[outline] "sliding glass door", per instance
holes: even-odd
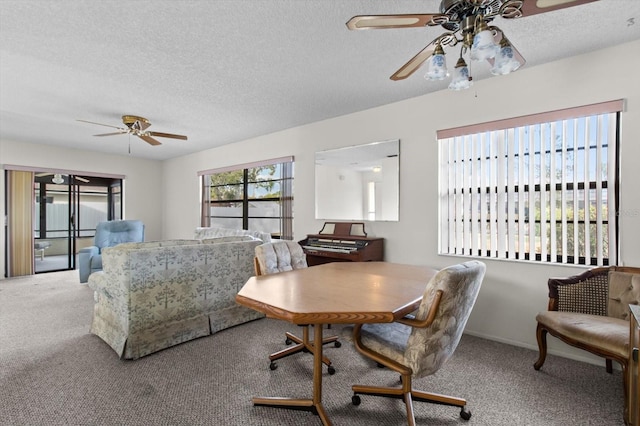
[[[102,221],[122,219],[121,184],[121,179],[36,172],[34,186],[34,237],[35,273],[76,269],[77,253],[81,248],[93,245],[96,225]]]

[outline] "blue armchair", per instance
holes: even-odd
[[[91,273],[102,270],[102,259],[101,254],[103,248],[115,246],[121,243],[128,242],[144,242],[144,223],[138,220],[117,220],[115,221],[100,222],[96,227],[94,242],[94,246],[87,247],[80,250],[78,258],[78,263],[80,283],[86,283]]]

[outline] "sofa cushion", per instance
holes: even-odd
[[[590,347],[618,355],[623,358],[628,357],[629,333],[629,322],[621,319],[604,316],[567,312],[551,311],[544,311],[535,316],[538,323],[553,332],[554,331],[567,338]]]
[[[201,243],[200,240],[190,239],[177,239],[173,240],[154,241],[140,242],[135,242],[118,244],[116,247],[120,249],[126,249],[130,250],[139,249],[144,249],[162,247],[180,246],[189,245],[197,245]]]
[[[227,236],[212,238],[201,239],[202,244],[213,244],[229,242],[255,241],[261,241],[261,240],[252,236],[248,235],[243,235],[239,236]]]
[[[620,319],[629,320],[630,311],[628,307],[631,304],[636,305],[640,304],[640,274],[636,274],[627,272],[613,271],[609,271],[609,287],[608,310],[608,315]]]
[[[194,237],[199,240],[204,239],[231,236],[237,236],[250,235],[263,241],[264,242],[271,242],[271,234],[259,231],[250,230],[215,227],[197,227],[195,231]]]

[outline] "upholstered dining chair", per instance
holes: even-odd
[[[357,385],[353,386],[352,404],[357,405],[361,403],[360,395],[373,395],[402,399],[405,405],[409,425],[415,425],[413,401],[427,402],[460,407],[460,416],[467,421],[471,417],[471,413],[466,407],[466,401],[460,398],[430,393],[413,389],[412,378],[419,378],[434,374],[448,361],[455,351],[477,297],[486,269],[485,263],[477,261],[471,261],[447,267],[439,271],[428,283],[421,303],[414,316],[408,316],[393,323],[371,324],[359,324],[354,327],[344,327],[343,332],[347,333],[351,331],[356,349],[365,356],[401,375],[401,386],[396,388]]]
[[[116,220],[97,223],[94,239],[94,245],[81,249],[78,254],[78,264],[80,283],[86,283],[91,273],[102,270],[102,250],[107,247],[111,247],[124,242],[144,242],[144,231],[145,227],[143,222],[139,220]]]
[[[306,256],[301,246],[296,241],[280,240],[259,245],[255,249],[255,256],[254,260],[256,276],[278,273],[308,267],[306,260]],[[274,371],[277,367],[276,360],[289,356],[302,351],[311,353],[313,354],[314,349],[312,341],[310,337],[310,327],[307,325],[302,325],[302,338],[287,332],[285,342],[288,345],[295,341],[295,345],[284,349],[274,353],[269,356],[270,362],[270,369]],[[341,346],[337,336],[331,336],[323,338],[323,344],[334,343],[335,348]],[[329,374],[335,374],[335,369],[331,364],[329,358],[323,355],[323,363],[327,365]]]

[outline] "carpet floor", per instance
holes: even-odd
[[[319,418],[308,412],[251,405],[251,396],[311,397],[312,356],[299,354],[280,360],[276,370],[270,371],[268,355],[284,347],[284,331],[300,334],[298,327],[279,320],[261,319],[161,351],[134,361],[124,361],[102,340],[88,332],[92,314],[93,294],[88,287],[78,284],[77,270],[0,280],[0,424],[5,425],[305,425],[321,425]],[[470,421],[461,420],[458,408],[415,402],[416,421],[420,425],[534,425],[538,426],[561,425],[623,425],[623,393],[621,373],[607,374],[603,367],[549,355],[541,371],[535,371],[532,365],[538,355],[535,351],[465,335],[451,360],[434,375],[414,381],[415,388],[465,398],[472,413]],[[338,371],[333,375],[323,374],[323,404],[334,425],[361,426],[406,424],[404,405],[400,400],[363,396],[360,406],[351,405],[351,384],[394,385],[398,383],[398,374],[380,368],[357,353],[350,342],[344,340],[340,349],[328,344],[325,353]],[[326,334],[340,333],[341,326],[334,325]]]

